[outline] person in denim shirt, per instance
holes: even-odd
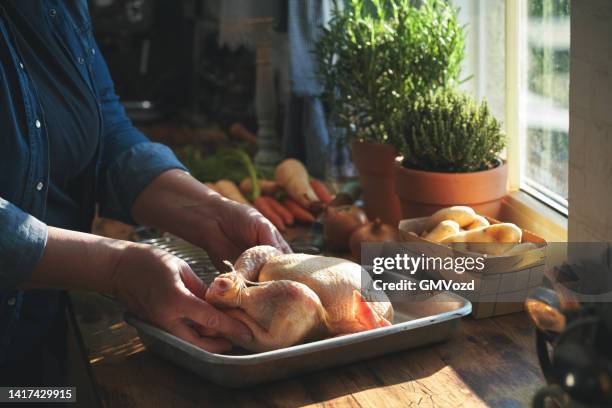
[[[97,203],[102,215],[127,222],[153,226],[173,233],[207,250],[218,266],[223,259],[235,259],[244,249],[257,244],[269,244],[288,252],[289,247],[275,228],[254,209],[225,199],[190,176],[168,148],[150,141],[132,125],[120,104],[107,68],[93,37],[86,0],[0,0],[0,385],[50,385],[43,373],[53,367],[57,376],[64,372],[63,350],[65,289],[81,289],[113,294],[129,310],[179,337],[212,352],[227,351],[233,338],[250,339],[252,334],[245,326],[202,301],[206,286],[182,260],[147,245],[109,239],[88,234]]]

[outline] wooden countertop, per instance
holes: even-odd
[[[464,318],[456,335],[446,343],[393,354],[346,366],[240,390],[226,389],[208,382],[148,352],[140,341],[136,331],[122,320],[123,310],[113,301],[100,295],[73,292],[71,296],[76,324],[90,362],[90,373],[98,401],[105,407],[181,407],[238,406],[250,407],[325,406],[375,407],[390,406],[459,407],[512,407],[529,406],[531,397],[543,383],[534,348],[533,330],[526,315],[522,313],[481,320]]]

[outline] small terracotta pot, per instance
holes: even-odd
[[[395,186],[395,160],[397,153],[394,148],[388,145],[361,141],[352,141],[352,159],[359,173],[360,183],[363,191],[364,209],[370,221],[379,218],[385,223],[392,225],[397,225],[401,217],[400,205]]]
[[[497,218],[500,212],[502,199],[507,193],[507,184],[508,170],[505,162],[501,162],[497,167],[488,170],[466,173],[447,173],[416,170],[403,167],[400,163],[396,163],[396,189],[401,205],[401,214],[404,219],[428,216],[440,209],[455,205],[463,205],[470,206],[479,214]]]

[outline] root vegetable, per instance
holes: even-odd
[[[255,208],[271,222],[276,226],[278,230],[283,231],[285,230],[285,225],[280,215],[275,212],[269,205],[265,197],[261,196],[254,200],[254,204]]]
[[[320,201],[316,194],[313,190],[309,182],[309,177],[306,169],[302,163],[295,159],[286,159],[279,164],[275,170],[275,179],[278,185],[284,188],[291,198],[305,208],[310,208],[315,203]]]
[[[352,233],[358,228],[368,222],[367,218],[363,210],[353,205],[349,206],[329,207],[326,210],[323,222],[323,231],[324,243],[329,249],[339,251],[344,251],[349,249],[349,241]]]
[[[332,195],[328,190],[324,183],[316,179],[310,179],[310,185],[317,196],[324,204],[329,204],[333,199]]]
[[[484,217],[480,215],[476,215],[472,223],[471,223],[464,228],[467,230],[471,230],[490,225],[489,221]]]
[[[452,220],[445,220],[440,222],[436,227],[424,236],[425,239],[435,242],[439,242],[448,237],[452,235],[456,234],[460,232],[460,227],[458,223]]]
[[[271,195],[275,193],[279,190],[279,186],[275,181],[262,179],[258,179],[258,183],[262,194]],[[239,187],[243,194],[252,194],[253,190],[253,184],[251,178],[244,178],[240,183]]]
[[[284,223],[288,226],[294,225],[295,217],[291,212],[275,199],[271,197],[262,197],[268,204],[272,210],[278,214],[282,219]]]
[[[398,229],[390,225],[382,223],[380,219],[377,218],[376,220],[357,228],[352,234],[349,241],[349,245],[353,258],[357,260],[361,259],[361,243],[387,242],[392,242],[399,241],[399,233]]]
[[[220,180],[215,184],[214,189],[222,195],[227,198],[240,203],[246,204],[250,204],[242,194],[238,188],[235,183],[229,180]]]
[[[443,243],[467,243],[466,248],[471,251],[486,254],[499,255],[509,250],[510,244],[516,244],[521,242],[522,236],[522,230],[514,224],[510,223],[500,223],[491,225],[468,231],[461,232],[450,236],[441,241]]]
[[[464,228],[473,222],[477,214],[476,214],[472,208],[465,206],[454,206],[440,210],[433,214],[427,221],[425,230],[430,231],[440,223],[445,220],[452,220],[458,223],[460,227]]]
[[[298,204],[298,203],[288,197],[283,200],[283,205],[295,216],[295,220],[306,223],[311,223],[315,221],[315,217],[309,212]]]

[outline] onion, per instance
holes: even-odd
[[[354,231],[350,238],[350,248],[352,256],[357,260],[361,259],[361,243],[368,242],[393,242],[399,240],[399,233],[398,229],[390,225],[382,223],[378,217],[375,221],[365,224]]]
[[[337,251],[345,251],[349,249],[349,240],[353,232],[368,221],[364,211],[353,205],[346,205],[348,206],[327,207],[324,217],[323,224],[323,235],[326,248]]]

